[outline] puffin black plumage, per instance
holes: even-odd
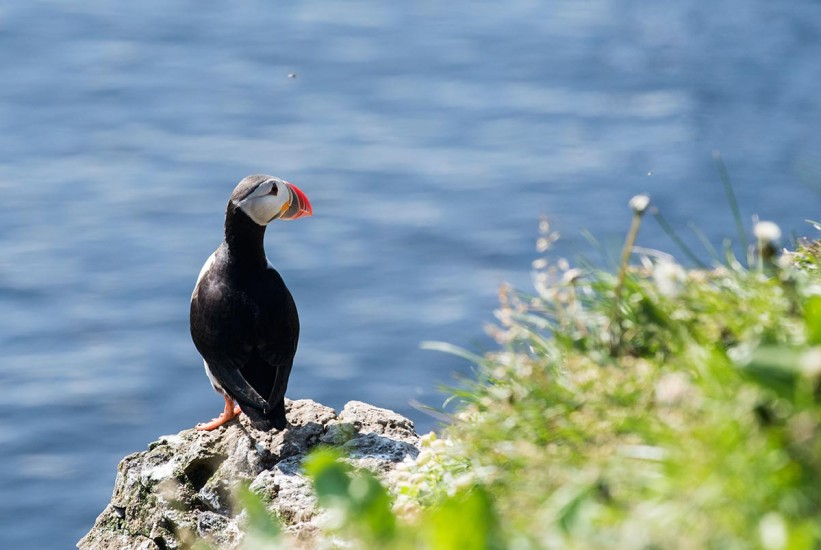
[[[254,427],[261,430],[284,429],[286,425],[284,397],[299,337],[299,319],[294,301],[282,278],[266,258],[263,242],[267,224],[275,220],[290,220],[312,215],[311,205],[304,193],[291,183],[269,175],[253,175],[245,178],[234,189],[227,206],[225,218],[225,240],[205,263],[199,275],[192,295],[190,313],[190,329],[195,346],[203,358],[206,372],[215,391],[223,395],[225,402],[224,411],[212,421],[196,426],[201,430],[212,430],[236,417],[241,412],[245,413]]]

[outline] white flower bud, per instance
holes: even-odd
[[[635,214],[642,215],[649,205],[650,201],[650,197],[645,194],[640,194],[633,197],[629,202],[629,206]]]
[[[767,221],[762,221],[755,224],[753,231],[754,235],[758,241],[765,242],[776,242],[780,240],[781,236],[781,231],[777,224]]]

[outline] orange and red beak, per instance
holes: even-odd
[[[285,185],[288,190],[290,197],[289,202],[287,203],[278,219],[285,220],[293,220],[298,218],[312,215],[312,207],[306,195],[296,186],[286,181]]]

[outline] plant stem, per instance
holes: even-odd
[[[620,311],[620,300],[630,256],[634,246],[640,226],[641,216],[641,212],[634,212],[630,228],[621,254],[619,270],[614,291],[613,306],[611,316],[611,334],[610,351],[612,356],[615,356],[621,346],[621,340],[622,332]]]

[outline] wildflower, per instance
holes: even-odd
[[[418,455],[416,460],[416,464],[419,468],[425,465],[433,459],[433,454],[427,449],[423,449]]]
[[[778,267],[782,270],[786,270],[792,267],[796,264],[796,260],[797,254],[793,252],[783,249],[777,261]]]
[[[777,253],[775,243],[777,243],[781,237],[781,230],[775,223],[767,221],[757,222],[753,229],[754,235],[758,241],[758,249],[761,260],[774,261]]]
[[[544,258],[539,258],[541,259],[533,260],[532,265],[533,269],[540,270],[542,270],[548,267],[548,260]]]
[[[645,194],[640,194],[633,197],[629,202],[629,206],[635,215],[641,216],[647,208],[650,202],[650,197]]]
[[[552,245],[554,243],[559,240],[559,235],[556,231],[551,233],[543,234],[537,240],[536,247],[538,252],[542,253],[548,250]]]
[[[781,237],[781,231],[778,225],[772,222],[766,221],[761,221],[754,225],[753,231],[754,235],[759,242],[764,243],[773,243],[779,241]]]
[[[476,484],[476,477],[475,473],[471,472],[466,472],[454,478],[453,482],[453,486],[456,491],[466,489]]]
[[[562,283],[567,284],[574,284],[583,274],[582,270],[577,268],[573,268],[565,271],[562,277]]]
[[[664,260],[655,264],[653,269],[652,276],[660,293],[669,298],[674,298],[679,295],[683,284],[686,278],[686,273],[683,267],[672,261]]]

